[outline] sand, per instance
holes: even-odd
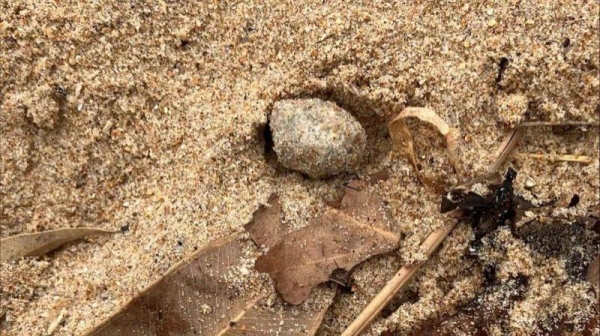
[[[429,107],[461,133],[460,159],[467,179],[482,174],[510,126],[522,120],[545,121],[576,120],[598,122],[600,105],[598,1],[415,2],[265,1],[150,2],[1,1],[0,22],[0,236],[67,227],[92,227],[115,230],[128,226],[126,234],[88,239],[41,258],[30,258],[1,264],[1,310],[8,309],[2,335],[43,335],[63,311],[54,335],[77,335],[94,326],[180,260],[213,239],[241,231],[255,209],[275,191],[280,195],[288,225],[297,229],[325,210],[325,201],[339,196],[350,175],[316,181],[279,168],[265,156],[262,129],[274,101],[297,97],[316,97],[332,100],[355,114],[369,133],[369,156],[356,174],[360,177],[387,168],[392,176],[371,189],[384,197],[405,238],[399,253],[374,259],[360,265],[353,275],[362,292],[338,298],[326,316],[321,334],[338,335],[403,262],[419,259],[418,246],[427,233],[447,220],[437,212],[440,197],[420,185],[408,160],[392,149],[384,124],[407,106]],[[593,163],[552,162],[515,155],[506,163],[519,171],[515,192],[540,202],[557,197],[559,214],[575,217],[599,202],[598,128],[558,135],[549,128],[529,128],[519,152],[590,155]],[[509,334],[540,334],[549,317],[577,322],[587,320],[593,313],[594,298],[587,283],[566,277],[564,260],[543,257],[502,230],[496,238],[506,246],[508,254],[488,256],[500,265],[498,278],[506,280],[522,271],[529,277],[529,287],[522,301],[510,310]],[[418,298],[403,303],[386,318],[379,318],[366,334],[377,335],[386,329],[406,333],[474,298],[481,290],[481,272],[472,271],[462,258],[473,235],[468,225],[460,225],[435,257],[410,285]],[[443,139],[435,147],[422,140],[431,130],[415,124],[424,173],[454,183],[443,154]],[[574,192],[582,199],[576,207],[565,209]],[[527,99],[526,115],[521,114],[519,99]]]

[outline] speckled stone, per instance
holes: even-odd
[[[323,101],[319,99],[295,99],[278,101],[273,106],[270,125],[273,137],[275,151],[281,164],[287,168],[305,173],[314,178],[322,178],[346,171],[351,171],[358,164],[362,157],[366,146],[366,133],[360,123],[349,113],[332,102]]]

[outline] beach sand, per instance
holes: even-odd
[[[127,233],[86,239],[43,257],[1,263],[1,310],[8,310],[0,330],[3,335],[44,335],[62,310],[64,317],[53,335],[78,335],[96,325],[182,259],[210,241],[242,230],[254,212],[274,192],[280,195],[287,224],[298,229],[326,210],[326,201],[338,198],[346,181],[386,169],[391,177],[369,189],[383,197],[404,238],[399,252],[369,260],[358,266],[353,275],[361,292],[338,296],[326,315],[320,335],[339,335],[402,264],[422,258],[417,248],[427,234],[448,219],[439,213],[439,195],[422,186],[407,158],[393,149],[385,124],[407,106],[429,107],[460,132],[460,158],[465,180],[483,174],[511,126],[523,121],[598,121],[600,110],[599,2],[595,1],[351,1],[253,1],[151,2],[9,1],[0,1],[0,237],[67,227],[128,228]],[[265,153],[263,131],[272,104],[280,99],[315,97],[334,101],[357,117],[368,131],[368,155],[358,171],[324,180],[314,180],[280,168]],[[516,193],[538,203],[557,198],[555,214],[575,219],[600,202],[598,127],[559,132],[550,127],[529,127],[520,147],[501,169],[511,166],[517,170]],[[527,278],[526,294],[509,310],[504,326],[493,327],[497,334],[529,335],[551,329],[552,322],[567,321],[577,327],[566,334],[576,334],[591,316],[597,299],[585,280],[569,277],[565,260],[543,256],[502,227],[493,238],[506,251],[502,253],[487,246],[481,254],[498,266],[496,278],[505,283],[520,275]],[[408,287],[413,299],[402,302],[386,317],[379,317],[365,334],[378,335],[386,329],[406,335],[477,297],[483,290],[483,272],[464,259],[474,234],[468,224],[460,224],[433,258]],[[414,121],[415,139],[424,174],[449,184],[458,182],[445,157],[443,139],[422,124]],[[554,162],[527,157],[524,153],[590,155],[593,163]],[[575,192],[581,198],[578,206],[566,208]]]

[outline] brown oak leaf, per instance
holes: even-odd
[[[284,300],[292,304],[299,304],[308,298],[312,288],[322,282],[327,281],[331,273],[338,268],[349,270],[357,264],[372,256],[388,252],[398,247],[399,238],[395,234],[376,225],[363,224],[344,213],[335,209],[331,209],[304,228],[287,234],[280,243],[270,249],[268,253],[258,258],[254,267],[260,272],[267,273],[275,280],[277,289]]]
[[[284,228],[282,220],[282,211],[278,196],[274,194],[270,196],[270,197],[267,205],[261,205],[253,214],[252,220],[244,226],[256,244],[265,246],[270,248],[280,242],[282,237],[284,234]]]
[[[384,201],[377,195],[365,191],[368,185],[365,181],[356,180],[349,183],[345,188],[345,193],[341,203],[340,210],[351,216],[361,223],[370,225],[393,232],[397,232],[397,225],[391,219],[385,208]]]

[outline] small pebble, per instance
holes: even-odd
[[[281,164],[287,168],[305,173],[313,178],[322,178],[348,171],[353,170],[360,161],[363,156],[366,144],[366,132],[358,121],[349,113],[332,102],[323,101],[319,99],[298,99],[294,100],[283,100],[274,104],[270,123],[274,144],[274,149]]]
[[[531,189],[529,188],[533,188],[536,184],[535,181],[529,178],[527,178],[527,180],[525,182],[525,187]]]

